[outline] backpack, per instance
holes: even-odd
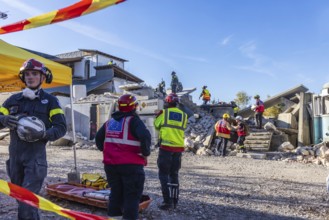
[[[83,173],[81,183],[84,185],[94,187],[101,189],[106,189],[108,185],[107,181],[104,177],[99,174],[87,173]]]
[[[244,121],[242,121],[243,126],[244,125],[246,136],[250,135],[250,128],[248,124]]]

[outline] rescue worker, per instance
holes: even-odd
[[[164,99],[166,93],[165,92],[165,82],[162,78],[161,84],[160,82],[158,86],[158,90],[162,95]]]
[[[216,135],[219,141],[217,142],[216,151],[219,152],[222,157],[225,157],[226,155],[226,150],[228,141],[230,138],[230,132],[232,129],[231,125],[229,122],[230,115],[228,113],[224,113],[222,119],[218,121],[217,122],[215,125]]]
[[[159,170],[159,179],[160,181],[163,199],[163,203],[158,207],[164,211],[170,209],[175,206],[178,201],[179,183],[179,170],[181,167],[181,161],[182,153],[184,150],[184,132],[186,128],[187,124],[187,114],[178,108],[177,107],[179,100],[177,95],[171,92],[165,99],[166,105],[164,110],[160,111],[155,120],[154,125],[157,130],[159,130],[160,146],[158,158],[157,163]],[[170,193],[170,192],[177,191],[176,197],[174,199]]]
[[[9,160],[6,160],[7,172],[11,182],[25,188],[30,191],[37,194],[40,192],[42,185],[47,174],[46,145],[48,141],[54,141],[65,135],[66,131],[66,123],[63,110],[62,110],[56,97],[45,92],[41,87],[44,81],[49,84],[52,82],[52,74],[50,70],[44,66],[44,64],[34,59],[30,59],[25,61],[19,72],[19,77],[26,86],[22,91],[9,97],[0,108],[0,129],[6,127],[10,129]],[[37,131],[37,129],[25,127],[24,132],[20,133],[22,137],[26,137],[26,140],[33,140],[36,142],[29,142],[19,139],[17,128],[18,118],[23,115],[28,116],[34,116],[41,120],[45,125],[46,131]],[[38,209],[24,203],[18,202],[18,220],[29,219],[35,220],[40,219]]]
[[[260,96],[259,95],[255,95],[254,98],[256,100],[255,107],[255,112],[256,126],[258,129],[262,129],[262,117],[265,107],[264,109],[264,105],[263,101],[260,100]]]
[[[178,88],[179,82],[178,78],[174,70],[171,74],[172,75],[171,84],[172,93],[176,93],[178,92]]]
[[[202,89],[202,91],[199,97],[199,100],[202,96],[203,104],[204,105],[205,105],[210,101],[211,95],[208,89],[207,90],[207,86],[203,86]]]
[[[239,108],[235,102],[233,101],[231,101],[232,109],[233,107],[234,117],[237,117],[237,114],[240,109]]]
[[[238,140],[237,141],[238,145],[239,145],[237,150],[240,152],[246,153],[246,149],[244,145],[245,138],[247,134],[247,130],[246,126],[243,122],[243,118],[240,116],[236,116],[237,126],[233,126],[237,131],[238,136]]]
[[[151,136],[149,131],[136,113],[136,109],[138,105],[136,97],[128,94],[120,96],[118,103],[119,111],[114,112],[111,116],[111,119],[104,123],[102,127],[97,131],[95,139],[97,148],[103,152],[103,158],[104,168],[111,191],[111,194],[108,206],[108,216],[113,217],[123,215],[122,219],[129,219],[133,220],[138,219],[138,213],[140,200],[144,189],[145,176],[144,167],[147,163],[147,158],[150,154]]]

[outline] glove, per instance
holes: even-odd
[[[41,140],[41,139],[45,138],[46,134],[46,132],[44,131],[37,131],[36,129],[29,127],[25,127],[26,132],[25,136],[26,140],[31,141]]]
[[[1,115],[0,118],[0,122],[3,126],[7,127],[12,130],[16,128],[18,123],[18,119],[14,116],[10,115]]]

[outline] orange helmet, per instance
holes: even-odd
[[[179,102],[179,100],[178,96],[174,93],[170,93],[165,99],[165,102],[171,104],[175,104]]]
[[[130,112],[136,109],[136,108],[138,104],[136,97],[132,95],[126,94],[120,97],[118,101],[119,107],[119,111],[124,112]]]

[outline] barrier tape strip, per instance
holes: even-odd
[[[5,34],[29,29],[47,25],[67,20],[82,16],[105,8],[110,6],[124,2],[126,0],[82,0],[67,7],[49,12],[14,23],[0,27],[0,34]]]
[[[39,209],[55,213],[66,218],[74,220],[110,220],[113,218],[104,217],[91,214],[72,210],[66,209],[59,206],[44,198],[33,193],[26,189],[6,181],[0,179],[0,192],[4,194],[12,197],[20,201]]]

